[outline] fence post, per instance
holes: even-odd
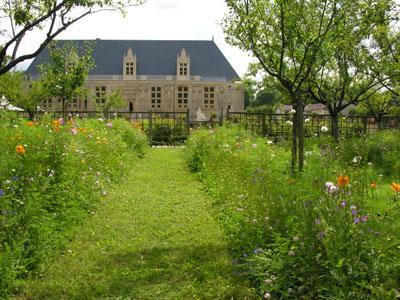
[[[187,130],[190,130],[190,113],[189,109],[187,109],[186,114],[186,126]]]
[[[230,110],[228,106],[226,114],[226,120],[229,121],[230,119]]]
[[[153,116],[151,110],[148,114],[148,124],[150,131],[152,128]]]
[[[264,138],[267,134],[266,129],[266,123],[265,118],[266,120],[266,114],[264,113],[261,114],[262,120],[261,119],[262,123],[262,135]]]
[[[368,116],[364,116],[363,119],[363,130],[364,134],[367,134],[367,128]]]

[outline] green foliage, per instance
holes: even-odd
[[[50,59],[48,63],[40,66],[41,79],[48,95],[56,98],[62,101],[62,108],[65,117],[66,108],[66,104],[71,101],[73,96],[83,84],[90,71],[94,66],[94,61],[92,55],[93,45],[87,44],[84,45],[83,49],[78,49],[71,43],[67,43],[61,48],[54,44],[51,48],[49,55],[50,55]]]
[[[152,144],[163,145],[179,144],[183,144],[187,138],[188,132],[186,127],[177,125],[178,126],[158,124],[154,124],[151,128],[147,128],[146,132]]]
[[[0,76],[0,95],[4,95],[10,103],[17,107],[21,108],[28,112],[33,120],[34,115],[36,114],[38,105],[44,100],[49,97],[44,89],[42,81],[30,81],[25,74],[18,72],[9,72]]]
[[[400,256],[398,250],[400,243],[397,232],[400,228],[398,199],[400,195],[391,190],[388,183],[398,180],[395,173],[381,178],[379,161],[371,165],[352,162],[354,153],[348,155],[346,141],[338,146],[327,137],[322,140],[309,140],[305,152],[305,169],[301,176],[294,178],[289,175],[290,155],[284,143],[275,146],[262,139],[249,136],[246,132],[233,127],[209,131],[201,130],[193,132],[188,142],[186,154],[189,167],[197,172],[215,201],[214,210],[228,239],[230,251],[243,271],[258,289],[260,296],[269,293],[273,298],[286,299],[394,299],[398,294],[399,268]],[[372,138],[371,144],[381,141],[390,152],[398,147],[400,143],[395,133],[382,133]],[[395,154],[386,158],[396,165],[399,154],[394,150]],[[348,185],[343,178],[338,180],[340,175],[350,176]]]
[[[0,296],[4,297],[19,287],[20,281],[33,271],[39,271],[45,261],[56,251],[66,243],[71,228],[82,221],[87,214],[93,211],[97,203],[107,196],[107,191],[112,183],[118,181],[121,177],[133,164],[137,156],[142,156],[147,147],[147,140],[143,134],[125,121],[117,120],[108,124],[96,120],[64,122],[62,119],[53,121],[47,118],[35,123],[19,119],[10,118],[0,121],[0,137],[2,141],[0,148],[0,267]]]
[[[400,146],[399,133],[396,131],[384,131],[362,138],[344,140],[340,145],[340,156],[343,163],[351,163],[355,159],[357,164],[365,166],[369,163],[375,166],[378,171],[386,176],[391,177],[396,179],[400,179]]]

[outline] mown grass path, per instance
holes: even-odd
[[[250,292],[235,276],[222,234],[211,216],[211,202],[201,190],[201,185],[190,172],[186,169],[179,149],[152,149],[146,157],[140,161],[130,175],[111,191],[95,214],[89,218],[79,230],[64,255],[54,261],[42,278],[30,281],[24,293],[17,299],[251,299]]]

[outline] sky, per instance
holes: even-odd
[[[168,40],[209,40],[213,39],[231,64],[240,76],[244,75],[251,59],[247,54],[227,44],[224,39],[224,33],[220,24],[227,10],[224,0],[147,0],[144,5],[128,8],[128,13],[125,18],[118,12],[102,12],[86,17],[70,27],[64,32],[58,36],[58,39],[119,39]],[[33,50],[40,40],[40,33],[32,32],[21,47],[21,53],[29,50]],[[19,67],[25,69],[31,62],[27,62]]]

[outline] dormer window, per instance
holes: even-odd
[[[132,62],[127,62],[126,65],[126,75],[134,75],[134,63]]]
[[[180,72],[179,70],[180,76],[187,76],[187,63],[180,63]]]
[[[137,63],[136,55],[133,52],[132,48],[129,48],[126,54],[123,59],[123,79],[126,80],[132,80],[136,79]]]
[[[182,49],[180,53],[178,54],[177,59],[177,80],[185,81],[190,79],[190,57],[186,51],[185,49]]]

